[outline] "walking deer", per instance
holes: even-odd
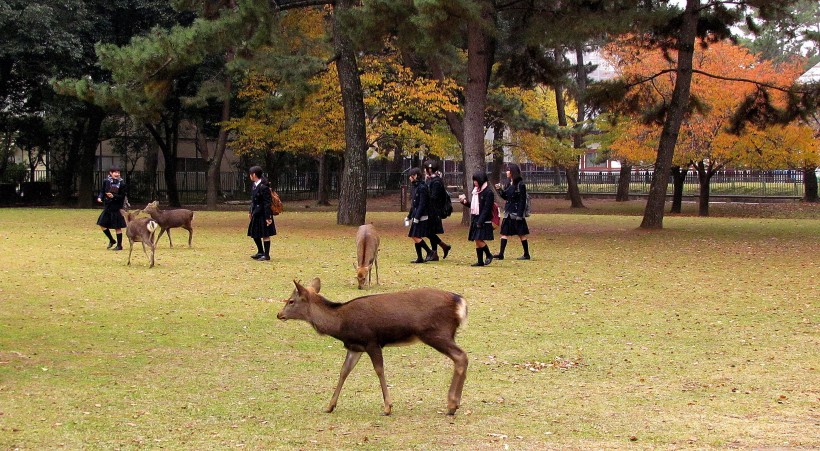
[[[371,279],[371,272],[374,265],[376,270],[377,284],[379,283],[378,274],[378,255],[380,238],[372,224],[366,224],[359,227],[356,236],[357,258],[356,270],[357,274],[358,288],[363,289],[366,283],[369,288]]]
[[[119,210],[126,222],[126,235],[129,241],[129,253],[127,265],[130,265],[133,246],[134,242],[141,242],[145,254],[150,260],[150,268],[154,266],[155,243],[154,236],[154,232],[158,226],[157,222],[149,218],[136,218],[134,213],[129,212],[125,210]],[[149,256],[146,250],[146,242],[151,252]]]
[[[454,415],[460,404],[468,363],[468,356],[455,342],[456,330],[467,318],[467,303],[460,295],[431,288],[426,288],[360,297],[345,303],[334,303],[319,294],[321,283],[317,277],[307,287],[294,280],[295,288],[277,317],[281,320],[295,319],[307,321],[318,333],[331,336],[343,342],[347,352],[335,390],[324,412],[331,413],[335,408],[344,382],[359,360],[363,351],[368,354],[379,379],[384,402],[383,414],[391,414],[392,406],[384,374],[382,348],[386,346],[408,344],[418,340],[432,347],[454,361],[454,371],[447,398],[448,415]]]
[[[169,246],[173,247],[170,230],[172,228],[180,227],[185,229],[189,232],[188,245],[191,248],[192,234],[193,230],[192,226],[192,222],[194,215],[193,211],[186,209],[179,209],[163,211],[159,209],[159,201],[153,201],[146,206],[142,211],[150,215],[153,220],[160,226],[160,232],[157,238],[157,242],[166,231],[169,239]]]

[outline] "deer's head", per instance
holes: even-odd
[[[358,284],[358,289],[363,289],[367,281],[368,274],[372,265],[364,265],[366,266],[356,267],[357,274],[356,276]]]
[[[277,318],[281,320],[298,319],[308,321],[310,316],[309,305],[312,297],[317,297],[321,287],[321,283],[319,278],[314,278],[308,286],[302,286],[298,281],[294,280],[295,287],[289,298],[282,300],[285,304],[281,311],[277,314]]]
[[[149,214],[153,211],[154,212],[156,212],[158,208],[158,201],[154,201],[152,202],[147,204],[147,205],[142,211]]]

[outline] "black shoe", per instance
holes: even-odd
[[[270,257],[267,255],[262,255],[255,260],[260,261],[270,261]]]
[[[425,261],[439,261],[439,258],[437,252],[431,252],[426,256]]]
[[[424,263],[427,261],[423,259],[417,259],[410,262],[411,263]]]
[[[441,246],[443,250],[443,254],[442,259],[446,259],[450,251],[452,246],[450,245],[441,244]]]
[[[264,253],[260,252],[259,252],[255,254],[250,256],[250,258],[255,259],[255,260],[260,258],[260,257],[264,256]]]
[[[502,260],[504,260],[504,255],[500,254],[495,254],[497,255],[493,255],[493,259]]]
[[[470,265],[473,267],[482,267],[486,265],[482,262],[478,262]]]
[[[110,250],[117,251],[123,250],[123,247],[118,245],[118,246],[115,247]]]
[[[110,249],[116,245],[116,241],[110,241],[107,247],[107,249]]]
[[[485,267],[486,265],[490,265],[493,260],[493,256],[491,255],[485,259],[484,263]]]
[[[517,260],[529,260],[531,259],[529,255],[524,255],[522,256],[517,258]]]

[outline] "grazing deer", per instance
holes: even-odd
[[[454,371],[448,394],[448,415],[454,415],[460,404],[468,363],[468,355],[454,342],[457,329],[467,318],[467,302],[457,294],[429,288],[366,296],[354,299],[346,303],[334,303],[320,295],[321,282],[317,277],[306,287],[294,280],[295,289],[277,316],[280,320],[297,319],[307,321],[318,333],[329,335],[343,342],[347,352],[337,385],[325,412],[329,413],[333,411],[346,378],[358,362],[363,352],[367,353],[379,378],[384,401],[384,415],[390,415],[392,406],[384,374],[382,350],[383,346],[407,344],[419,340],[452,359],[454,363]]]
[[[369,288],[371,279],[371,272],[374,265],[376,270],[377,284],[379,283],[378,274],[378,255],[380,239],[375,229],[372,224],[367,224],[359,227],[356,236],[357,258],[356,270],[357,274],[358,288],[363,289],[366,283]]]
[[[158,226],[157,222],[149,218],[136,218],[134,213],[129,212],[125,210],[119,210],[126,222],[126,234],[130,245],[127,265],[130,265],[131,258],[134,242],[141,242],[145,254],[150,260],[150,268],[154,266],[155,243],[154,236],[154,232]],[[146,250],[146,242],[151,251],[150,257]]]
[[[150,215],[153,220],[156,221],[160,228],[160,232],[157,238],[157,242],[160,239],[163,233],[167,232],[170,247],[173,247],[170,230],[172,228],[180,227],[186,229],[189,233],[188,246],[191,247],[192,236],[193,230],[192,225],[192,221],[194,217],[194,212],[187,209],[179,209],[163,211],[159,209],[159,201],[153,201],[146,206],[142,211]]]

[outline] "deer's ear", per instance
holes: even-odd
[[[319,277],[315,278],[311,281],[310,286],[311,287],[315,290],[316,293],[320,293],[319,292],[321,288],[321,283]]]
[[[300,297],[304,297],[307,293],[307,291],[297,280],[293,280],[295,286],[295,290],[298,294]]]

